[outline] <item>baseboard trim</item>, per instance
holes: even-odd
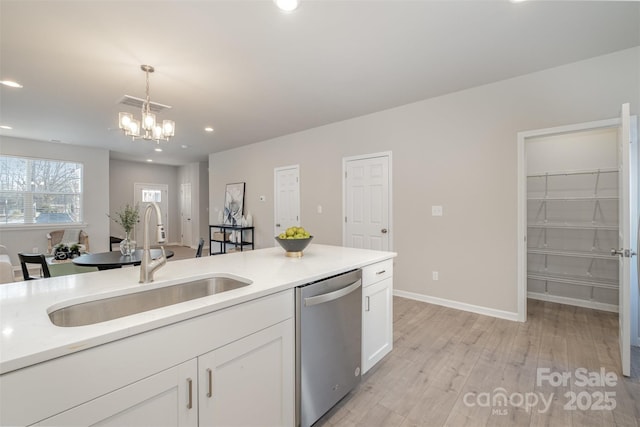
[[[519,321],[518,317],[518,313],[494,309],[460,302],[426,295],[410,292],[395,289],[393,293],[396,296],[433,304],[460,310],[507,320],[515,321]]]
[[[531,299],[563,304],[576,306],[610,312],[618,313],[618,306],[611,304],[595,302],[584,300],[538,293],[534,292],[528,292],[527,297]]]

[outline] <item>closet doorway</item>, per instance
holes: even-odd
[[[621,118],[518,133],[519,164],[518,255],[519,282],[518,286],[519,320],[526,321],[526,299],[530,298],[602,310],[618,312],[620,321],[620,344],[623,374],[629,375],[630,344],[638,345],[638,314],[637,245],[637,204],[638,164],[637,137],[630,129],[637,129],[636,120],[629,117],[629,105],[624,104]]]

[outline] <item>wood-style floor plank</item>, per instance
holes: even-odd
[[[526,323],[512,322],[402,298],[394,297],[394,351],[363,377],[361,384],[318,422],[316,426],[358,427],[363,426],[399,426],[403,427],[462,426],[609,426],[640,427],[640,350],[634,349],[632,355],[632,378],[622,378],[619,358],[617,314],[533,300],[528,301],[528,319]],[[580,367],[590,374],[601,371],[618,376],[615,385],[581,384],[575,374]],[[615,393],[615,410],[600,410],[584,406],[604,392]],[[568,380],[555,385],[539,376],[541,372],[568,376]],[[571,394],[582,398],[582,402],[574,409],[569,406]],[[519,397],[539,400],[535,406],[526,407]]]

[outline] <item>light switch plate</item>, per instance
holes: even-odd
[[[443,207],[438,205],[439,206],[432,206],[432,216],[443,216]]]

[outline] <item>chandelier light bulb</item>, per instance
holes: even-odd
[[[132,120],[129,125],[129,131],[128,135],[136,137],[140,137],[140,122],[137,120]]]
[[[163,120],[163,123],[162,128],[164,136],[168,137],[173,136],[174,136],[175,132],[175,123],[171,120]]]

